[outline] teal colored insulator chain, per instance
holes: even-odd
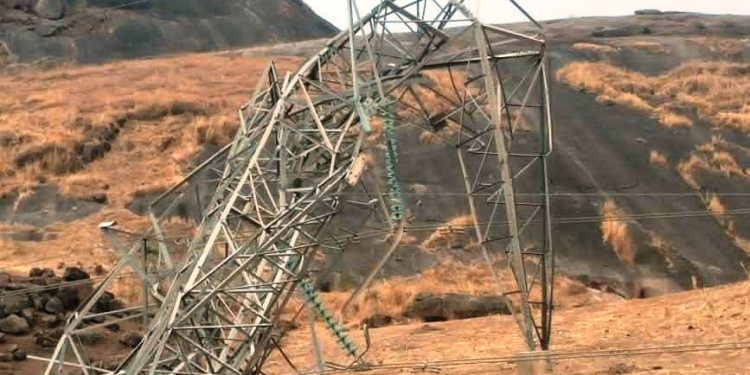
[[[332,334],[337,343],[341,348],[348,355],[353,358],[357,359],[357,349],[355,345],[348,336],[347,330],[334,320],[333,316],[324,307],[317,292],[310,281],[305,278],[300,281],[299,288],[303,296],[304,301],[320,316],[327,328]]]
[[[398,161],[398,147],[393,114],[388,110],[383,110],[384,133],[386,145],[384,155],[387,179],[389,187],[389,198],[391,210],[391,219],[398,222],[404,216],[403,201],[401,190],[397,175],[396,168]]]

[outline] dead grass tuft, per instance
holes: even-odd
[[[431,252],[453,248],[456,244],[465,244],[471,238],[473,238],[473,228],[472,230],[473,218],[469,215],[464,215],[455,218],[449,221],[435,230],[430,236],[421,243],[420,247],[425,251]]]
[[[600,227],[602,234],[602,239],[605,244],[609,244],[616,255],[624,264],[631,266],[635,266],[635,247],[630,234],[629,224],[618,217],[622,216],[623,212],[616,204],[613,200],[608,198],[603,204],[601,208],[601,213],[603,217]]]
[[[601,53],[614,53],[618,51],[618,49],[614,47],[607,45],[596,44],[592,43],[580,42],[572,45],[573,48],[577,50],[592,52]]]
[[[659,42],[643,40],[626,40],[620,45],[638,50],[646,52],[652,54],[666,54],[668,51],[666,47]]]

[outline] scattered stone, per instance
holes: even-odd
[[[611,366],[608,370],[608,374],[613,375],[621,375],[628,374],[635,371],[637,367],[630,365],[628,365],[624,363],[619,363],[613,366]]]
[[[80,302],[80,298],[78,290],[74,287],[66,287],[59,290],[56,298],[60,299],[63,303],[64,309],[71,310],[76,308]]]
[[[34,12],[39,16],[51,20],[57,20],[63,18],[64,14],[64,8],[62,0],[39,0],[34,7]]]
[[[89,274],[84,271],[78,267],[67,267],[64,271],[63,276],[63,280],[67,282],[82,280],[90,278]]]
[[[27,359],[27,352],[24,350],[20,349],[13,352],[13,360],[16,361],[23,361]]]
[[[137,347],[143,339],[143,335],[141,332],[131,331],[132,332],[127,332],[120,336],[119,341],[122,345],[132,348]]]
[[[35,313],[33,308],[27,308],[23,310],[22,309],[21,315],[27,322],[32,323],[34,322],[35,318]]]
[[[98,312],[107,312],[112,311],[115,304],[115,299],[114,294],[105,291],[97,301],[95,306]]]
[[[78,337],[82,343],[88,345],[92,345],[97,343],[101,341],[106,335],[105,331],[100,328],[95,329],[91,329],[86,331],[81,332]]]
[[[121,328],[119,325],[120,324],[113,323],[115,324],[110,324],[104,327],[107,329],[113,332],[119,332]]]
[[[56,297],[52,297],[45,305],[45,311],[51,314],[54,314],[65,311],[65,306],[63,302],[60,298]]]
[[[41,312],[45,311],[45,306],[49,299],[49,297],[45,295],[32,295],[31,298],[33,305],[34,309]]]
[[[59,319],[58,319],[57,315],[43,314],[38,314],[36,320],[37,322],[46,328],[52,328],[56,327],[60,324],[61,320]]]
[[[422,334],[440,331],[444,330],[444,329],[437,327],[432,326],[432,325],[425,324],[420,327],[416,329],[411,332],[413,334]]]
[[[97,264],[94,269],[94,274],[100,276],[105,274],[106,272],[105,268],[102,265],[98,264]]]
[[[30,332],[30,327],[27,321],[23,318],[15,314],[11,314],[5,318],[0,320],[0,331],[6,333],[16,335],[21,335],[26,334]]]
[[[43,271],[42,270],[41,268],[34,267],[29,270],[29,277],[39,277],[41,276]]]
[[[16,142],[16,137],[13,133],[9,132],[0,132],[0,146],[8,146]],[[1,43],[0,44],[0,56],[4,55],[5,50],[5,46]],[[0,57],[0,63],[2,63],[2,58]]]
[[[7,314],[18,314],[24,309],[31,307],[32,305],[28,295],[22,294],[18,295],[13,295],[0,298],[0,310],[4,311],[6,315]]]
[[[360,323],[360,327],[367,325],[368,328],[378,328],[382,327],[387,326],[393,323],[394,319],[390,316],[381,314],[376,314],[362,320]]]
[[[55,339],[47,336],[38,336],[35,341],[37,345],[38,345],[45,348],[52,348],[56,346],[58,340]]]
[[[107,193],[99,192],[97,193],[92,194],[92,200],[97,203],[104,204],[108,201]],[[97,270],[95,268],[95,274]]]
[[[51,24],[38,24],[34,26],[34,31],[38,36],[43,37],[49,37],[53,36],[59,32],[63,28],[59,25]]]

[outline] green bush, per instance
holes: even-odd
[[[698,21],[693,24],[693,27],[698,30],[706,30],[706,25],[702,22]]]

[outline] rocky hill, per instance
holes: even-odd
[[[0,64],[17,62],[60,61],[94,62],[186,52],[219,50],[326,37],[336,32],[336,28],[318,16],[301,0],[268,1],[264,0],[219,0],[213,1],[189,0],[1,0],[0,5]]]

